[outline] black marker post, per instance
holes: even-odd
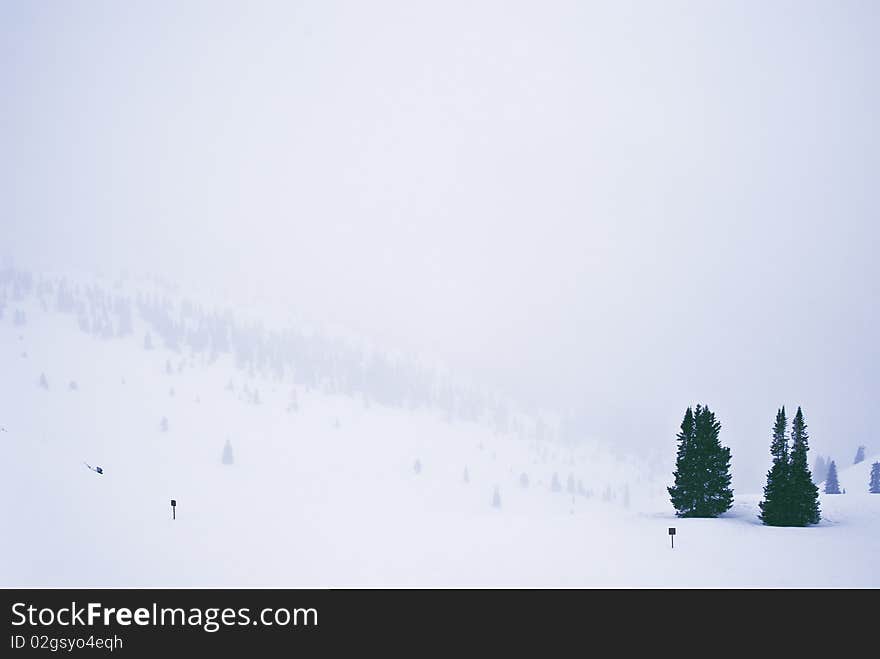
[[[171,502],[173,518],[174,519],[176,520],[176,500],[172,499],[171,498]]]
[[[670,537],[671,543],[671,548],[675,549],[674,548],[674,537],[676,533],[676,528],[674,527],[669,527],[668,529],[668,533]]]

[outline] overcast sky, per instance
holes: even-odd
[[[597,434],[625,443],[672,446],[685,405],[702,401],[717,410],[741,480],[757,481],[766,467],[770,428],[777,405],[804,406],[816,449],[849,463],[859,442],[880,453],[874,417],[880,390],[878,336],[880,117],[880,2],[450,2],[7,2],[0,3],[0,224],[0,254],[30,267],[150,271],[196,287],[210,283],[295,306],[310,318],[341,323],[401,347],[427,351],[530,400],[573,409]]]

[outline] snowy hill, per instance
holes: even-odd
[[[857,498],[870,497],[869,486],[871,468],[873,463],[880,461],[880,454],[872,456],[869,456],[863,461],[857,464],[852,464],[838,467],[838,481],[841,492],[845,491],[847,496],[852,495]],[[825,480],[818,484],[820,492],[824,493],[825,485]],[[828,497],[830,501],[835,501],[837,497],[845,495],[822,495]]]
[[[756,520],[757,497],[739,496],[734,510],[719,520],[677,520],[663,497],[663,484],[634,459],[615,456],[596,442],[566,443],[554,423],[477,396],[400,361],[368,382],[362,359],[320,340],[286,358],[285,340],[235,338],[238,325],[218,323],[205,333],[207,346],[229,339],[230,348],[197,350],[205,318],[217,318],[174,300],[137,307],[138,291],[103,287],[7,275],[0,294],[0,437],[6,469],[0,483],[5,541],[0,549],[0,585],[284,586],[750,586],[880,586],[880,497],[866,495],[870,460],[839,472],[848,495],[822,498],[823,524],[813,529],[769,529]],[[676,549],[670,550],[666,527],[677,526]],[[232,449],[233,464],[221,462],[227,439]],[[786,556],[782,567],[767,556]],[[172,521],[171,499],[177,500],[176,519]],[[84,465],[102,466],[101,476]]]

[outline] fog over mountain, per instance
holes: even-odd
[[[876,80],[880,7],[873,2],[442,2],[152,2],[4,3],[0,7],[0,146],[0,264],[33,271],[153,274],[179,284],[186,296],[267,310],[291,310],[309,322],[342,327],[386,347],[424,354],[530,405],[569,413],[583,433],[635,451],[658,451],[672,459],[675,433],[686,405],[711,404],[733,454],[734,486],[757,493],[767,469],[769,435],[776,408],[804,406],[814,450],[848,464],[857,445],[880,449],[870,418],[880,389],[878,223],[880,176],[880,94]]]

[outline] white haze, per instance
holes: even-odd
[[[184,288],[229,290],[230,299],[288,306],[320,322],[337,323],[394,346],[435,354],[455,367],[541,406],[570,410],[588,433],[631,447],[674,451],[674,433],[687,404],[708,402],[724,424],[723,439],[733,448],[735,483],[755,490],[766,467],[769,432],[776,407],[803,405],[816,450],[847,463],[859,443],[880,448],[871,420],[878,390],[878,204],[880,147],[877,73],[880,9],[874,2],[237,2],[8,2],[0,6],[0,224],[0,256],[31,268],[151,272],[179,281]]]

